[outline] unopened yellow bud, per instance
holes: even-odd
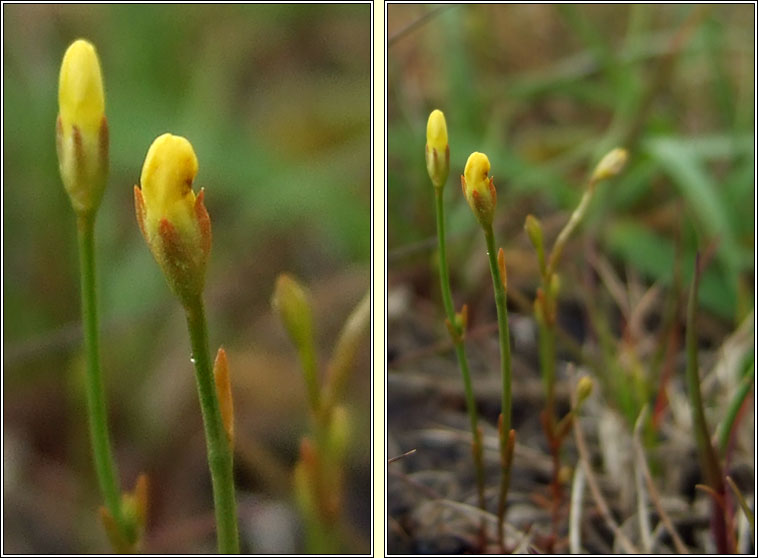
[[[427,169],[430,178],[434,186],[437,188],[443,187],[448,178],[449,170],[449,149],[446,123],[444,115],[442,111],[435,109],[429,116],[427,124],[427,141],[425,150]]]
[[[525,226],[524,226],[529,238],[537,253],[540,272],[544,277],[546,269],[543,240],[543,233],[541,223],[537,218],[530,214],[526,217]]]
[[[605,155],[598,164],[594,171],[591,179],[591,183],[595,183],[616,176],[622,170],[626,163],[628,158],[628,152],[622,148],[615,148]]]
[[[140,181],[146,210],[145,221],[146,229],[150,235],[157,234],[160,220],[165,219],[178,229],[184,230],[189,234],[198,234],[194,216],[194,205],[196,198],[192,185],[198,170],[198,163],[193,147],[186,138],[167,133],[156,138],[148,150],[142,171]]]
[[[276,281],[271,303],[273,308],[278,314],[294,343],[299,348],[306,344],[310,344],[312,339],[312,313],[308,294],[306,290],[298,281],[288,274],[280,274]]]
[[[488,157],[484,153],[474,152],[468,158],[462,178],[462,189],[468,203],[481,225],[485,228],[489,228],[492,224],[497,197],[492,177],[489,177],[490,165]]]
[[[580,407],[585,400],[590,396],[593,390],[593,382],[591,378],[587,376],[583,376],[579,381],[576,388],[576,407]]]
[[[462,334],[466,332],[468,321],[468,307],[466,303],[462,307],[460,312],[455,312],[455,321],[456,327]]]
[[[557,480],[560,485],[568,484],[571,480],[573,476],[573,469],[568,465],[562,465],[559,470]]]
[[[532,244],[538,251],[543,249],[543,234],[540,220],[530,214],[526,218],[525,225],[525,229]]]
[[[79,214],[93,213],[99,205],[107,178],[108,166],[108,130],[105,112],[104,89],[99,61],[94,45],[80,38],[70,45],[65,54],[61,65],[59,79],[59,112],[56,128],[56,141],[61,177],[74,209]]]
[[[107,508],[101,507],[99,511],[107,535],[114,549],[120,553],[133,554],[140,550],[148,511],[148,476],[142,472],[138,478],[133,492],[123,492],[121,498],[122,525],[117,523]]]
[[[80,39],[72,43],[68,48],[63,58],[59,78],[59,109],[64,133],[69,133],[74,125],[78,126],[83,133],[94,134],[99,130],[104,113],[105,103],[101,70],[97,54],[93,45],[86,40]]]
[[[148,150],[141,174],[141,189],[135,186],[135,202],[138,222],[151,251],[162,268],[174,292],[184,301],[201,293],[204,285],[206,264],[211,244],[210,220],[204,204],[204,194],[202,190],[196,197],[191,185],[198,170],[198,162],[191,144],[187,139],[166,133],[157,138]]]

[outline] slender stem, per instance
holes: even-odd
[[[504,552],[504,527],[506,502],[510,479],[510,460],[507,454],[506,446],[511,427],[511,409],[512,403],[511,390],[512,374],[508,319],[505,288],[502,281],[495,248],[494,233],[491,225],[484,229],[497,311],[501,362],[502,396],[501,424],[499,430],[499,437],[501,449],[501,481],[498,502],[498,536],[500,545]]]
[[[555,410],[555,372],[556,358],[555,354],[556,334],[555,312],[556,302],[550,284],[553,272],[546,272],[552,274],[543,276],[542,287],[544,299],[543,304],[543,316],[538,321],[538,330],[539,359],[542,377],[546,396],[543,423],[552,459],[553,469],[551,480],[551,487],[552,501],[551,516],[553,543],[557,540],[560,507],[563,495],[560,480],[562,434],[559,434],[560,429]],[[567,419],[568,415],[559,422]]]
[[[187,322],[191,340],[192,352],[192,359],[195,365],[196,381],[205,431],[209,465],[212,481],[217,529],[218,551],[223,554],[239,554],[239,543],[233,473],[233,455],[225,433],[213,376],[209,351],[207,326],[202,298],[199,296],[194,300],[189,301],[185,307]]]
[[[320,389],[318,383],[318,376],[315,353],[312,337],[307,340],[298,344],[298,350],[304,374],[310,408],[314,416],[319,416],[321,406],[320,395]]]
[[[540,323],[538,330],[539,359],[546,396],[546,403],[547,419],[552,427],[556,421],[554,406],[555,366],[555,330],[553,324],[544,323]]]
[[[448,272],[448,267],[446,255],[446,239],[444,215],[443,188],[435,188],[435,202],[437,231],[439,250],[439,268],[441,288],[443,303],[446,314],[451,323],[455,326],[454,311]]]
[[[550,449],[553,465],[553,472],[551,480],[552,504],[552,528],[553,540],[557,540],[559,514],[562,497],[562,489],[560,481],[562,435],[558,434],[556,427],[558,420],[555,411],[555,359],[556,331],[555,314],[557,310],[555,295],[551,284],[564,249],[571,235],[581,222],[585,215],[594,194],[595,183],[591,180],[584,192],[578,205],[572,213],[569,220],[560,232],[553,245],[546,268],[542,274],[542,290],[544,298],[542,302],[542,316],[538,317],[539,331],[539,360],[546,396],[544,420],[543,424]]]
[[[754,364],[751,363],[747,371],[743,376],[737,388],[737,391],[729,404],[726,416],[717,432],[718,444],[719,452],[722,457],[726,457],[727,449],[734,425],[738,415],[748,394],[750,393],[754,378]]]
[[[579,204],[575,209],[567,223],[557,237],[550,255],[547,267],[546,277],[550,278],[551,275],[555,272],[564,248],[570,236],[582,220],[585,214],[594,194],[595,184],[590,182],[583,194]]]
[[[456,323],[449,280],[446,253],[446,242],[443,197],[443,189],[435,187],[435,199],[437,230],[439,249],[439,265],[440,281],[443,303],[448,321],[456,333],[452,338],[458,363],[462,374],[466,403],[473,439],[473,450],[479,506],[482,510],[486,510],[484,495],[484,481],[483,448],[478,426],[478,416],[463,339],[463,333]]]
[[[99,485],[107,508],[117,525],[123,532],[124,524],[120,501],[120,492],[117,471],[111,448],[108,426],[105,396],[99,357],[99,349],[94,242],[94,231],[95,217],[94,212],[78,215],[77,220],[81,289],[81,308],[84,332],[84,343],[86,355],[86,396],[92,449]]]
[[[503,431],[507,434],[511,428],[511,354],[509,336],[508,316],[506,302],[506,295],[498,265],[493,230],[491,225],[485,232],[489,262],[492,276],[497,312],[499,331],[499,340],[501,360],[502,395]]]
[[[730,547],[726,524],[727,524],[726,511],[719,508],[717,500],[725,496],[725,488],[723,475],[717,454],[712,444],[705,416],[700,385],[696,325],[697,297],[700,275],[699,253],[696,257],[694,276],[688,299],[686,326],[686,343],[687,361],[686,372],[693,426],[700,456],[701,466],[708,485],[716,496],[712,503],[712,515],[711,522],[718,553],[730,553]]]
[[[686,338],[687,364],[686,371],[692,417],[698,447],[700,451],[705,473],[709,486],[718,492],[724,492],[717,490],[717,484],[724,484],[718,459],[712,445],[705,416],[700,386],[696,326],[695,321],[697,302],[697,294],[699,283],[699,270],[696,269],[688,300]]]

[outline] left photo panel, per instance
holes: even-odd
[[[151,5],[3,5],[3,339],[3,554],[90,554],[142,552],[148,554],[371,554],[373,550],[371,300],[372,192],[372,4]]]

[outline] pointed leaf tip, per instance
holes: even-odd
[[[217,394],[224,427],[230,445],[234,446],[234,420],[233,401],[228,363],[226,353],[222,346],[218,350],[214,365],[214,377]]]

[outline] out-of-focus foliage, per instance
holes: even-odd
[[[320,354],[328,355],[344,320],[369,287],[371,180],[370,144],[371,76],[370,5],[354,5],[3,5],[3,333],[4,430],[19,477],[6,476],[6,486],[38,484],[42,463],[59,463],[62,490],[80,491],[81,506],[59,523],[50,518],[51,531],[79,539],[26,540],[16,552],[103,551],[95,514],[98,494],[90,468],[79,371],[79,284],[74,216],[60,180],[55,148],[58,74],[64,50],[75,38],[86,38],[96,46],[101,60],[110,133],[110,175],[96,225],[99,306],[103,335],[102,352],[117,455],[125,483],[134,481],[138,469],[161,476],[196,452],[201,465],[205,457],[202,443],[180,452],[174,445],[201,426],[182,314],[140,236],[134,213],[133,189],[150,143],[166,131],[189,138],[200,162],[195,188],[203,188],[214,234],[206,283],[212,352],[222,342],[228,351],[240,438],[238,454],[250,449],[254,436],[257,449],[279,445],[269,476],[260,474],[260,451],[252,461],[237,457],[243,489],[272,494],[270,479],[286,480],[308,415],[295,355],[268,306],[275,278],[281,272],[294,272],[313,288]],[[210,509],[205,485],[197,489],[197,479],[172,477],[177,484],[155,490],[153,530]],[[368,439],[369,372],[367,344],[349,397],[366,417],[354,430]],[[33,522],[50,510],[40,495],[33,496]],[[193,551],[193,539],[179,539],[185,546],[155,546],[156,551]],[[368,504],[354,528],[367,542]],[[359,442],[355,454],[368,465],[368,442]],[[19,542],[18,523],[5,525],[9,541]],[[275,485],[285,495],[288,481]],[[368,481],[356,494],[368,495]],[[269,397],[273,389],[288,399]],[[181,496],[177,490],[201,491]]]
[[[529,211],[541,217],[574,209],[590,171],[601,155],[616,144],[630,149],[630,163],[620,178],[599,193],[584,229],[620,266],[629,265],[651,280],[671,286],[676,260],[682,261],[683,278],[689,281],[695,251],[716,243],[715,259],[702,280],[701,303],[721,317],[735,324],[753,307],[754,243],[754,49],[753,6],[681,5],[552,6],[537,5],[445,6],[392,6],[388,13],[388,247],[391,266],[419,247],[434,229],[432,197],[423,164],[424,124],[431,109],[441,108],[447,117],[451,159],[449,227],[452,253],[464,253],[473,229],[457,184],[467,156],[475,150],[489,154],[499,198],[496,224],[506,245],[522,241],[524,218]]]

